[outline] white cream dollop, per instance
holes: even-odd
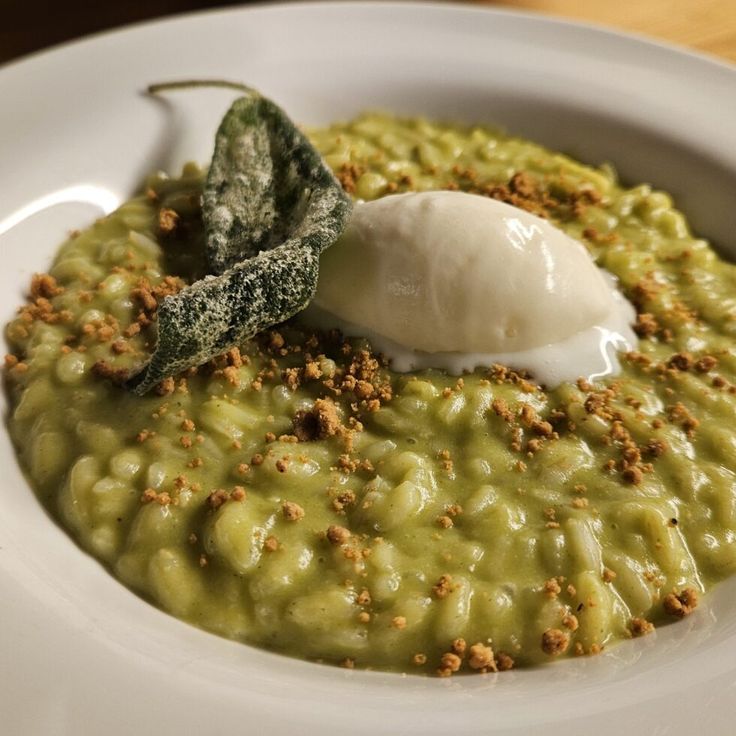
[[[630,327],[635,311],[614,286],[614,278],[597,268],[584,246],[542,219],[510,205],[485,197],[448,190],[387,196],[371,202],[357,203],[345,233],[322,255],[317,293],[304,318],[321,326],[337,326],[350,335],[365,336],[392,361],[392,368],[401,371],[433,367],[458,373],[495,362],[530,371],[540,382],[550,385],[582,376],[592,378],[617,372],[616,349],[632,349],[637,341]]]

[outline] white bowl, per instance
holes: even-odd
[[[706,58],[628,36],[535,16],[441,5],[328,3],[268,6],[193,15],[108,34],[38,55],[0,70],[1,249],[0,318],[9,319],[32,273],[44,269],[64,234],[131,194],[147,171],[209,158],[214,128],[232,96],[217,90],[171,94],[161,101],[141,96],[146,84],[171,79],[221,77],[248,82],[281,103],[298,120],[313,124],[346,117],[367,108],[500,125],[592,163],[613,160],[626,182],[648,181],[673,193],[696,229],[736,256],[736,69]],[[736,580],[723,584],[692,617],[646,638],[611,648],[599,657],[565,661],[544,668],[445,680],[343,670],[292,660],[215,637],[167,616],[126,590],[95,561],[80,551],[42,509],[19,470],[5,433],[0,448],[4,476],[0,489],[0,713],[7,734],[253,733],[284,734],[427,734],[529,733],[543,727],[547,736],[594,731],[599,736],[623,733],[671,733],[695,729],[710,734],[732,734],[733,689],[736,684]]]

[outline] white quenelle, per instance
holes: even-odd
[[[369,337],[376,349],[385,353],[397,371],[439,367],[454,373],[495,362],[530,371],[539,381],[551,385],[582,376],[590,378],[617,372],[616,349],[632,349],[637,341],[629,325],[634,320],[634,310],[615,287],[613,277],[597,268],[584,246],[545,220],[513,206],[489,198],[459,192],[437,191],[388,196],[371,202],[359,202],[342,237],[322,255],[317,295],[304,317],[322,326],[339,326],[346,334]]]

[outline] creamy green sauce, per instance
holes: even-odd
[[[215,633],[299,657],[408,672],[446,671],[454,640],[486,644],[523,665],[550,660],[549,630],[566,654],[595,652],[637,629],[632,620],[667,621],[666,595],[688,588],[701,593],[736,569],[736,396],[736,269],[693,235],[667,195],[644,185],[622,189],[610,168],[592,169],[528,142],[487,130],[368,115],[311,133],[313,141],[353,195],[367,200],[391,192],[451,187],[506,197],[498,188],[523,171],[535,181],[536,195],[506,190],[586,244],[598,263],[612,272],[643,314],[639,353],[624,360],[621,376],[596,386],[566,384],[551,392],[497,369],[456,378],[432,371],[407,377],[380,368],[373,381],[392,391],[375,405],[343,384],[361,343],[328,338],[309,343],[293,324],[241,347],[245,361],[221,362],[168,386],[166,395],[133,396],[91,370],[100,360],[117,369],[141,364],[152,348],[152,327],[130,330],[141,311],[140,278],[155,286],[168,273],[190,280],[201,273],[200,172],[188,167],[181,179],[151,178],[149,196],[140,196],[63,244],[49,272],[63,292],[37,286],[38,299],[5,329],[12,355],[6,375],[13,406],[9,426],[22,462],[42,500],[80,542],[124,583],[166,611]],[[324,397],[332,397],[348,433],[294,443],[293,418]],[[159,210],[176,210],[180,226],[172,236],[159,233]],[[320,376],[308,379],[298,372],[307,361]],[[476,670],[463,655],[460,671]]]

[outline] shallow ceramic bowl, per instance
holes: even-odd
[[[312,124],[347,117],[367,108],[500,125],[594,164],[612,160],[626,182],[648,181],[671,192],[698,232],[736,256],[736,69],[699,56],[627,36],[539,17],[442,5],[309,3],[200,14],[136,27],[57,49],[0,69],[2,192],[0,199],[0,318],[9,319],[32,272],[44,269],[66,230],[78,227],[133,193],[147,171],[209,158],[214,128],[232,96],[219,90],[182,93],[155,100],[140,94],[148,83],[183,78],[226,78],[248,82],[282,104],[295,119]],[[343,670],[292,660],[218,638],[171,618],[129,592],[71,542],[42,509],[17,467],[5,432],[0,439],[3,478],[0,487],[0,713],[7,734],[254,733],[285,734],[528,734],[543,726],[547,736],[594,731],[599,736],[625,732],[666,734],[696,729],[709,734],[732,734],[733,689],[736,684],[736,580],[723,584],[691,618],[643,639],[613,647],[599,657],[565,661],[539,669],[445,680]]]

